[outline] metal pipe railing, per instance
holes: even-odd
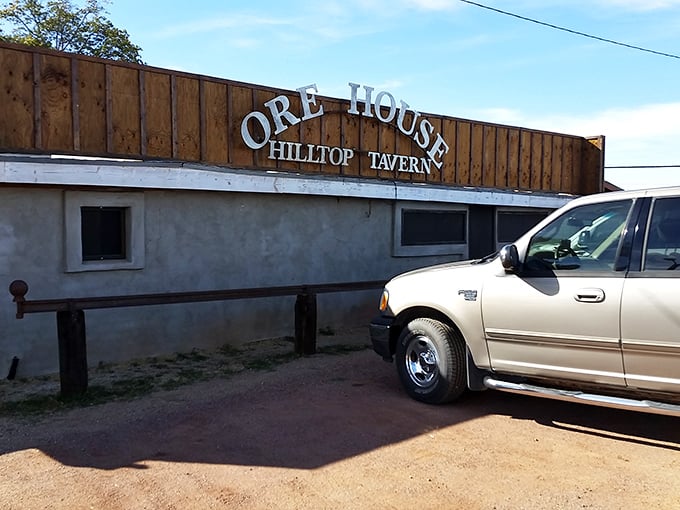
[[[97,309],[230,300],[288,296],[297,296],[295,307],[295,352],[299,354],[313,354],[316,350],[317,309],[316,302],[316,295],[322,293],[344,292],[380,289],[384,286],[385,280],[251,288],[185,292],[47,299],[39,300],[25,300],[29,287],[25,281],[15,280],[10,284],[9,289],[17,308],[16,317],[21,320],[25,314],[34,313],[56,312],[59,347],[61,392],[64,396],[85,393],[88,382],[84,310]]]

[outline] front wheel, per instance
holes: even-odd
[[[406,391],[412,398],[429,404],[441,404],[453,401],[461,395],[466,389],[465,345],[461,335],[451,327],[437,320],[426,318],[421,318],[410,321],[400,335],[396,348],[396,356],[397,370],[400,380]]]

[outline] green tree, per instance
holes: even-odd
[[[130,41],[127,31],[116,27],[104,16],[105,12],[103,5],[108,0],[86,0],[84,6],[80,7],[67,0],[14,0],[0,7],[0,40],[92,56],[130,62],[143,63],[140,56],[141,48]],[[9,33],[5,34],[2,28],[11,26]]]

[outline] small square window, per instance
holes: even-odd
[[[65,245],[65,272],[100,271],[135,269],[143,269],[145,261],[144,204],[144,194],[135,192],[102,192],[66,191],[64,195]]]
[[[81,207],[82,251],[82,261],[103,260],[118,260],[126,258],[126,208],[118,207]]]

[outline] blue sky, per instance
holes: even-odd
[[[316,83],[320,95],[349,99],[348,81],[385,90],[420,111],[585,136],[606,135],[606,166],[643,165],[680,165],[680,58],[666,57],[571,34],[455,0],[299,0],[273,1],[209,0],[191,2],[171,0],[113,0],[107,6],[109,20],[128,31],[133,42],[141,46],[143,59],[149,65],[288,89]],[[606,39],[680,56],[680,0],[479,0],[484,5]],[[606,169],[604,178],[626,189],[680,184],[680,168],[646,169]]]

